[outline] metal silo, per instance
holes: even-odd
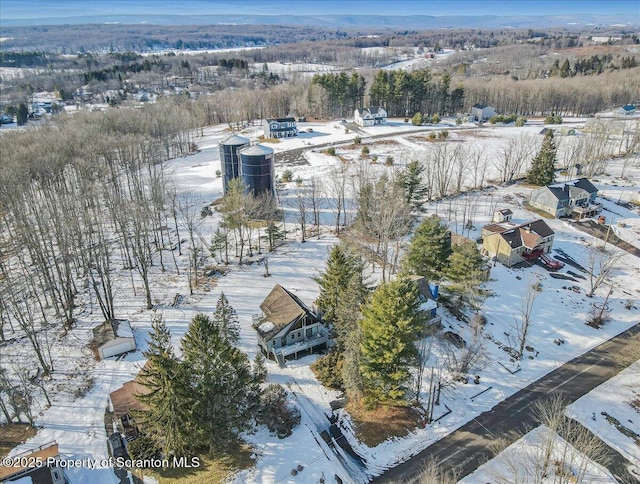
[[[240,149],[239,151],[241,160],[240,171],[247,193],[252,193],[256,196],[266,192],[273,193],[274,187],[273,165],[274,153],[273,149],[257,144],[256,145]]]
[[[219,146],[221,169],[223,180],[223,188],[225,195],[227,191],[229,182],[234,178],[241,176],[239,150],[245,147],[248,147],[250,143],[250,139],[237,135],[233,135],[220,142]]]

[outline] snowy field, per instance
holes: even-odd
[[[488,289],[493,292],[482,309],[488,321],[482,333],[485,356],[478,361],[473,374],[480,376],[479,383],[448,385],[442,392],[442,404],[452,410],[437,422],[399,439],[389,440],[371,449],[363,444],[348,429],[353,425],[348,416],[342,416],[347,439],[370,465],[358,475],[363,480],[415,454],[530,383],[637,322],[639,312],[625,309],[627,299],[640,300],[640,259],[626,253],[618,269],[592,299],[584,298],[589,283],[581,277],[572,282],[553,278],[541,267],[510,269],[500,265],[492,267]],[[38,408],[36,424],[42,427],[33,439],[13,450],[14,454],[56,439],[63,457],[102,458],[107,456],[104,416],[108,395],[134,376],[145,362],[141,352],[146,348],[152,313],[145,309],[141,283],[132,294],[129,273],[123,273],[116,278],[117,317],[130,319],[139,350],[121,359],[96,362],[86,348],[93,327],[101,322],[99,312],[85,292],[79,299],[82,308],[76,328],[55,344],[56,390],[50,409]],[[329,250],[338,240],[330,231],[333,221],[330,207],[323,206],[323,235],[300,244],[293,208],[298,187],[290,182],[279,196],[287,214],[288,241],[268,256],[270,277],[264,277],[264,254],[256,254],[249,265],[232,265],[226,275],[213,276],[190,297],[186,277],[187,255],[177,258],[184,275],[166,277],[156,274],[152,288],[156,309],[163,314],[177,348],[191,318],[200,311],[211,314],[222,291],[236,310],[241,324],[240,348],[252,358],[259,348],[251,317],[259,311],[259,305],[275,284],[281,284],[310,305],[318,294],[318,286],[311,278],[323,269]],[[351,169],[364,162],[378,174],[402,166],[416,156],[424,156],[430,145],[418,131],[449,129],[451,144],[468,143],[493,158],[513,136],[538,134],[541,123],[521,128],[456,126],[451,119],[431,127],[415,127],[395,119],[386,125],[362,129],[359,135],[380,160],[375,164],[360,159],[360,147],[350,147],[355,134],[346,132],[341,122],[299,124],[301,130],[310,126],[314,131],[271,145],[277,154],[295,148],[309,148],[303,153],[308,164],[289,167],[304,181],[316,176],[325,179],[344,162],[312,146],[327,143],[343,143],[335,149]],[[309,356],[281,367],[267,361],[270,382],[286,384],[302,413],[302,421],[290,437],[280,440],[263,430],[245,437],[255,448],[256,466],[237,475],[237,483],[316,482],[324,475],[329,481],[334,474],[347,475],[342,463],[319,439],[317,430],[328,426],[325,416],[338,393],[322,387],[308,368],[317,356]],[[490,221],[494,209],[511,208],[516,223],[539,218],[522,204],[531,190],[521,185],[487,189],[429,204],[426,213],[436,213],[446,220],[453,231],[476,240],[482,226]],[[188,194],[202,206],[222,197],[222,182],[214,173],[220,168],[218,143],[230,134],[226,126],[208,128],[198,141],[199,153],[168,162],[169,177],[180,193]],[[518,312],[520,292],[533,280],[539,281],[543,290],[534,307],[529,344],[534,348],[521,362],[514,362],[503,348],[514,344],[508,339]],[[621,237],[637,243],[638,211],[619,206],[613,191],[623,168],[621,159],[610,162],[606,175],[594,183],[615,201],[605,203],[604,216],[624,220],[627,226],[618,228]],[[590,248],[597,240],[562,220],[546,221],[556,231],[554,249],[560,249],[585,266]],[[611,320],[599,331],[584,324],[593,302],[602,302],[610,284],[614,290],[609,300]],[[73,474],[72,482],[111,483],[116,478],[109,470],[91,471],[84,469]],[[640,189],[640,168],[629,167],[625,189],[618,193],[620,201],[632,200]],[[445,327],[461,335],[467,341],[474,339],[471,328],[439,308]],[[215,211],[198,229],[205,241],[210,239],[221,218]],[[18,356],[29,348],[12,345],[0,348],[0,357]],[[255,139],[263,132],[256,125],[240,133]],[[448,350],[443,343],[436,344],[434,359]],[[393,141],[384,143],[366,137],[380,134]],[[305,468],[296,478],[289,471],[299,464]],[[496,177],[495,167],[488,163],[487,178]],[[386,155],[394,157],[393,167],[383,166]],[[177,293],[183,296],[176,308],[171,305]],[[277,166],[275,174],[281,175],[286,166]],[[470,217],[474,227],[462,229]],[[76,391],[84,385],[89,389],[84,393]],[[471,184],[467,173],[464,185]],[[625,383],[612,383],[617,388]]]
[[[588,393],[567,408],[567,415],[577,420],[601,438],[606,443],[625,457],[632,465],[630,472],[640,477],[640,360],[613,378]]]
[[[499,484],[526,483],[550,484],[560,482],[577,482],[581,484],[588,484],[596,482],[604,482],[615,483],[616,481],[606,469],[592,462],[586,457],[557,435],[550,435],[551,431],[547,427],[542,426],[533,430],[503,451],[497,456],[481,466],[473,473],[460,480],[459,484]],[[544,460],[545,449],[550,443],[553,447],[545,479],[540,477],[542,464]],[[553,461],[564,462],[564,466],[555,466]]]

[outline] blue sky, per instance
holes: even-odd
[[[283,12],[292,15],[323,15],[332,14],[365,15],[432,15],[436,16],[457,15],[549,15],[586,14],[607,15],[626,14],[637,19],[640,15],[640,0],[426,0],[245,0],[239,1],[219,0],[183,0],[179,2],[172,0],[0,0],[0,19],[15,19],[113,15],[143,15],[147,14],[186,15],[245,14],[276,15]]]

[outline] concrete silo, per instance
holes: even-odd
[[[273,193],[274,189],[274,152],[272,148],[257,144],[253,146],[243,148],[239,150],[240,158],[240,173],[247,192],[257,196],[267,192]]]
[[[221,168],[224,194],[227,193],[229,182],[233,179],[241,176],[241,174],[239,150],[250,145],[250,139],[237,135],[232,135],[219,143]]]

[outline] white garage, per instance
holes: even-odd
[[[97,327],[93,329],[93,340],[91,345],[99,359],[103,359],[122,354],[136,349],[135,341],[132,329],[128,320],[124,320],[114,319],[115,320],[106,321]]]

